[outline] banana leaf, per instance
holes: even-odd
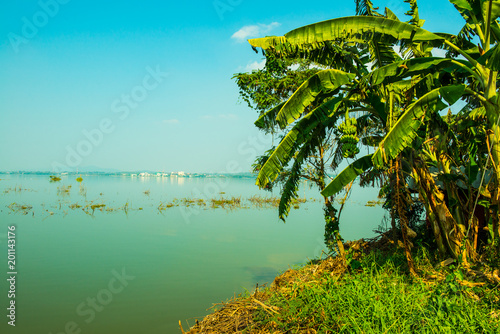
[[[375,70],[363,77],[362,82],[365,83],[369,83],[372,85],[378,85],[382,83],[389,83],[403,79],[403,78],[429,72],[434,72],[453,65],[452,59],[435,57],[429,57],[427,58],[415,58],[407,60],[402,60],[385,66]]]
[[[250,39],[249,42],[253,47],[259,47],[265,50],[269,48],[285,44],[296,45],[304,45],[326,41],[343,40],[360,43],[364,43],[370,41],[385,43],[395,43],[402,40],[421,41],[442,41],[444,38],[419,27],[400,21],[382,17],[366,16],[352,16],[333,19],[309,25],[295,29],[282,36],[274,36],[254,39]]]
[[[456,102],[462,96],[465,89],[465,85],[451,85],[434,89],[422,97],[407,108],[405,112],[398,120],[393,127],[387,134],[372,157],[373,165],[379,167],[384,165],[388,160],[393,158],[406,147],[410,146],[416,136],[416,132],[423,123],[423,119],[426,113],[437,112],[445,108],[447,105],[442,102],[442,98],[446,100],[450,105]]]
[[[313,102],[320,93],[324,93],[332,91],[350,82],[356,75],[333,69],[329,69],[318,72],[303,83],[294,93],[281,109],[277,116],[278,123],[282,129],[300,117],[306,108],[308,106]]]
[[[369,169],[373,167],[372,158],[373,154],[369,154],[357,160],[351,164],[347,167],[330,182],[321,193],[325,197],[332,196],[338,193],[358,176]]]
[[[259,128],[262,129],[270,129],[275,126],[276,121],[276,117],[278,113],[284,105],[286,103],[284,102],[269,110],[263,114],[255,121],[254,125]]]
[[[332,117],[337,113],[342,101],[342,97],[338,97],[323,104],[301,119],[288,133],[282,140],[262,167],[257,177],[256,183],[260,188],[264,188],[269,183],[273,182],[287,164],[288,164],[296,150],[304,141],[309,133],[315,128],[330,117]]]

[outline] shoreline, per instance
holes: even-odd
[[[377,332],[399,333],[417,330],[435,332],[441,332],[457,328],[470,328],[476,332],[495,333],[495,328],[500,328],[500,279],[498,269],[486,267],[482,270],[456,267],[449,259],[441,262],[435,253],[430,253],[423,248],[414,251],[419,276],[413,278],[408,269],[403,248],[394,244],[387,233],[366,242],[362,239],[345,244],[348,254],[348,263],[345,267],[338,256],[312,261],[298,269],[289,269],[277,276],[269,286],[257,287],[253,293],[239,296],[225,302],[214,304],[214,311],[185,331],[179,320],[180,332],[184,334],[223,333],[298,333]],[[469,317],[469,312],[477,317]]]

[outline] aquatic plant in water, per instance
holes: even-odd
[[[8,207],[11,211],[17,213],[21,213],[25,215],[26,215],[34,208],[30,205],[26,205],[20,204],[13,202]]]
[[[50,177],[50,182],[57,182],[61,180],[61,178],[56,176],[50,175],[52,176],[48,176]]]
[[[64,186],[58,187],[57,192],[58,195],[61,196],[68,196],[70,193],[71,187],[73,186],[69,185],[68,186]]]

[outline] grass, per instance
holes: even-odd
[[[498,316],[493,307],[496,303],[496,312],[500,309],[498,287],[482,288],[467,288],[462,286],[453,275],[438,283],[430,283],[423,280],[413,279],[401,269],[404,265],[404,258],[393,256],[388,258],[378,253],[365,258],[358,264],[361,269],[338,278],[325,276],[322,283],[292,284],[289,291],[274,294],[267,303],[283,311],[271,316],[267,312],[259,310],[255,316],[255,320],[276,330],[293,333],[297,328],[314,328],[319,332],[345,333],[495,333],[500,324]]]
[[[189,333],[215,333],[224,328],[224,333],[446,333],[497,333],[500,326],[500,281],[478,280],[468,269],[451,267],[436,269],[436,264],[424,250],[415,256],[419,277],[412,277],[407,270],[406,260],[402,251],[383,252],[376,250],[362,256],[351,254],[347,268],[340,270],[341,264],[332,258],[309,264],[298,270],[289,270],[276,278],[270,287],[227,303],[220,310],[204,319],[211,319],[211,323],[205,320],[193,327]],[[231,319],[223,313],[233,314],[237,318],[230,326],[218,321]],[[228,331],[227,327],[238,329]]]

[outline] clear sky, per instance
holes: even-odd
[[[226,0],[172,1],[18,0],[1,2],[0,18],[0,171],[25,170],[51,170],[66,166],[77,168],[92,166],[122,170],[145,170],[203,172],[220,172],[249,171],[255,155],[267,149],[269,139],[263,138],[253,125],[257,115],[238,99],[238,88],[231,78],[234,73],[251,70],[262,62],[262,56],[253,52],[245,39],[270,35],[281,35],[297,27],[323,20],[355,14],[354,1],[298,1]],[[463,20],[447,0],[419,0],[420,18],[428,20],[423,27],[433,31],[457,33]],[[401,1],[375,1],[376,6],[391,8],[403,21],[408,5]]]

